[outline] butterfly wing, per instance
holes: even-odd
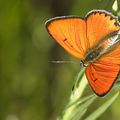
[[[64,17],[58,17],[51,19],[46,22],[46,26],[48,31],[53,38],[67,51],[74,56],[80,59],[82,59],[85,53],[88,48],[88,44],[86,36],[86,24],[84,20],[79,17],[66,16],[68,17],[62,16]]]
[[[107,60],[112,61],[112,63],[120,65],[120,44],[116,46],[115,49],[111,50],[108,54],[106,54],[99,59],[102,60],[106,61]]]
[[[86,18],[87,30],[87,37],[89,41],[90,47],[91,48],[92,48],[103,39],[108,35],[116,31],[116,33],[119,29],[120,31],[120,26],[118,21],[117,18],[110,13],[106,11],[102,10],[94,10],[90,12],[86,15],[85,20]]]
[[[86,75],[89,82],[94,92],[99,96],[104,96],[111,88],[113,84],[116,80],[120,69],[118,64],[120,64],[120,55],[118,55],[118,54],[120,50],[120,45],[118,45],[113,49],[111,49],[108,53],[104,55],[96,62],[88,65],[86,69]],[[111,36],[111,34],[115,33],[115,37],[120,29],[120,26],[118,21],[116,17],[109,13],[105,11],[101,10],[95,10],[97,11],[93,11],[87,14],[86,18],[87,30],[87,37],[90,42],[89,41],[90,48],[92,48],[96,45],[100,44],[103,39],[107,37],[108,39],[104,42],[105,43],[100,45],[104,45],[103,48],[112,48],[112,44],[113,44],[117,41],[113,42],[113,41],[117,39],[112,37],[110,38],[107,36]]]
[[[103,61],[101,60],[97,62],[92,64],[89,64],[86,69],[85,73],[91,87],[95,93],[99,96],[103,96],[107,94],[116,80],[120,69],[118,65],[115,64],[108,61]]]

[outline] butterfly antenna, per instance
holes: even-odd
[[[70,64],[77,63],[79,62],[67,61],[49,61],[52,63],[63,64],[67,64],[65,63]]]

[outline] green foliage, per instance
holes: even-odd
[[[110,105],[115,101],[119,94],[119,92],[117,92],[114,96],[110,98],[111,99],[107,101],[102,105],[95,111],[90,115],[86,118],[84,119],[87,120],[94,120],[98,118],[99,116],[105,112],[105,110],[107,110]]]
[[[65,115],[67,117],[74,112],[74,115],[70,118],[79,119],[83,119],[95,111],[99,106],[103,105],[104,101],[109,101],[119,89],[120,85],[118,81],[114,87],[113,91],[109,92],[111,93],[103,99],[96,97],[91,90],[87,85],[87,81],[83,71],[82,76],[80,80],[81,72],[77,75],[76,80],[73,91],[71,92],[70,101],[68,104],[67,103],[70,93],[73,83],[73,78],[80,69],[79,61],[75,59],[65,52],[48,34],[45,28],[44,24],[46,20],[55,16],[62,15],[70,15],[70,14],[82,16],[84,17],[87,12],[93,9],[104,9],[112,12],[116,15],[120,16],[120,0],[118,0],[118,7],[117,11],[113,11],[112,6],[115,0],[50,0],[0,0],[0,120],[52,120],[56,119],[57,114],[61,112],[66,104],[67,104],[66,109],[62,112],[61,116]],[[118,106],[120,106],[120,101],[119,103],[120,95],[118,98],[110,108],[108,108],[104,115],[103,113],[100,118],[104,120],[108,119],[109,114],[109,120],[119,120],[120,116],[120,110]],[[74,61],[74,64],[54,64],[50,62],[57,60],[69,60]],[[70,112],[67,116],[67,109]]]
[[[94,101],[97,97],[95,94],[81,98],[82,95],[86,87],[87,83],[85,82],[84,73],[85,68],[83,68],[79,73],[75,80],[74,88],[71,94],[69,102],[67,106],[62,113],[57,119],[58,120],[78,120],[82,119],[89,108],[89,107]],[[104,105],[100,105],[100,107],[93,112],[87,117],[83,118],[86,120],[95,120],[108,109],[109,106],[115,101],[119,94],[119,92],[117,92],[117,93],[104,103],[102,104]],[[117,82],[116,87],[118,84]],[[83,85],[84,87],[81,86]]]

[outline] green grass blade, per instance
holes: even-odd
[[[80,120],[87,110],[88,106],[98,97],[95,95],[92,95],[85,97],[80,100],[78,100],[74,103],[69,105],[70,106],[67,106],[65,110],[62,114],[57,120]]]
[[[98,97],[95,95],[89,97],[89,99],[86,99],[86,97],[84,98],[84,101],[83,101],[82,102],[80,101],[77,103],[76,108],[74,110],[72,117],[71,117],[72,119],[71,120],[80,120],[80,118],[82,118],[86,111],[87,111],[88,107],[91,105],[91,103],[93,103],[94,100]],[[88,98],[88,97],[87,98]]]
[[[66,107],[67,110],[68,108],[75,104],[81,104],[81,105],[85,103],[85,102],[90,100],[90,99],[98,97],[94,94],[93,94],[82,98],[80,99],[82,100],[79,99],[74,102],[74,103],[70,104],[67,106]]]
[[[85,119],[86,120],[96,120],[101,114],[105,112],[105,109],[106,111],[108,107],[115,101],[119,94],[119,92],[117,92],[111,99],[106,102],[94,112]]]
[[[78,112],[77,115],[76,113],[72,119],[75,120],[81,120],[85,113],[86,113],[87,109],[82,110],[84,111]]]

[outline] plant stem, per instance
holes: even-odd
[[[75,84],[74,84],[72,92],[70,96],[69,102],[68,102],[67,106],[63,112],[62,115],[57,118],[57,120],[71,120],[72,116],[71,118],[72,114],[72,111],[73,113],[76,108],[77,104],[81,97],[86,87],[88,82],[87,81],[85,74],[84,75],[85,68],[82,68],[80,72],[78,74],[75,80]]]

